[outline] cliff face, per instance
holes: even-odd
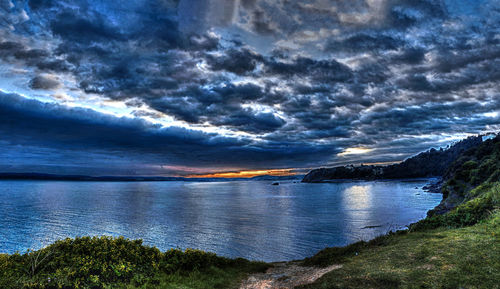
[[[331,180],[348,179],[362,179],[366,180],[381,179],[413,178],[426,177],[440,177],[444,175],[446,171],[463,153],[472,148],[478,147],[482,142],[482,136],[473,136],[456,143],[449,148],[437,150],[433,149],[423,152],[400,163],[387,166],[343,166],[331,168],[322,168],[313,170],[306,175],[302,181],[310,183],[319,182],[323,182]]]

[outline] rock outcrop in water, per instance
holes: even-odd
[[[312,170],[303,178],[302,182],[310,183],[344,179],[361,179],[365,180],[384,179],[414,178],[429,177],[440,177],[444,175],[448,167],[462,155],[466,151],[472,148],[477,147],[482,143],[483,135],[469,137],[445,149],[436,150],[434,148],[407,159],[401,163],[385,166],[364,165],[358,166],[349,165],[330,168],[323,168]]]

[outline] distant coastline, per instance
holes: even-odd
[[[195,182],[215,182],[238,181],[274,181],[295,180],[300,181],[304,177],[303,175],[283,176],[275,176],[265,175],[248,178],[198,178],[176,177],[148,176],[98,176],[76,175],[63,175],[55,174],[33,173],[0,173],[0,180],[36,180],[59,181],[70,181],[83,182],[87,181],[98,182],[157,182],[172,181]]]
[[[51,288],[57,287],[72,288],[79,286],[102,288],[106,287],[133,288],[170,288],[174,287],[191,288],[256,288],[260,284],[272,284],[276,288],[291,284],[293,280],[306,280],[304,288],[405,288],[418,286],[424,288],[498,288],[500,251],[497,246],[500,233],[500,135],[463,152],[451,165],[437,182],[424,186],[423,190],[443,193],[443,200],[440,205],[427,213],[427,217],[415,223],[410,224],[408,229],[392,231],[368,241],[361,241],[342,247],[328,247],[305,259],[288,262],[269,263],[250,261],[241,258],[230,259],[194,249],[174,249],[163,251],[143,244],[141,240],[107,237],[80,237],[58,241],[39,250],[30,250],[23,254],[0,254],[0,287],[13,289],[22,287]],[[42,177],[37,174],[13,174],[17,178]],[[378,224],[374,223],[363,228],[377,228]],[[347,180],[331,179],[327,182],[339,182]],[[369,181],[390,181],[395,179],[378,179]],[[0,173],[0,179],[9,175]]]
[[[303,178],[302,182],[309,183],[327,182],[333,180],[353,179],[366,180],[395,179],[436,178],[445,176],[449,167],[467,151],[480,146],[483,142],[485,135],[478,135],[476,136],[471,136],[456,143],[444,149],[442,148],[438,149],[432,148],[427,151],[420,153],[401,162],[385,166],[375,165],[364,165],[356,166],[352,165],[313,169]]]

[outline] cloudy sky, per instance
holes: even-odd
[[[0,172],[36,172],[104,175],[187,175],[238,171],[284,169],[278,172],[301,172],[315,167],[349,163],[381,163],[398,161],[428,148],[444,146],[468,135],[499,130],[500,123],[500,0],[139,0],[135,1],[51,0],[0,0]]]

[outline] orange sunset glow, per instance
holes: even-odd
[[[228,172],[223,172],[207,174],[199,175],[192,175],[186,176],[192,178],[249,178],[257,176],[267,175],[276,176],[292,176],[298,174],[292,169],[273,169],[271,170],[250,170],[246,171]]]

